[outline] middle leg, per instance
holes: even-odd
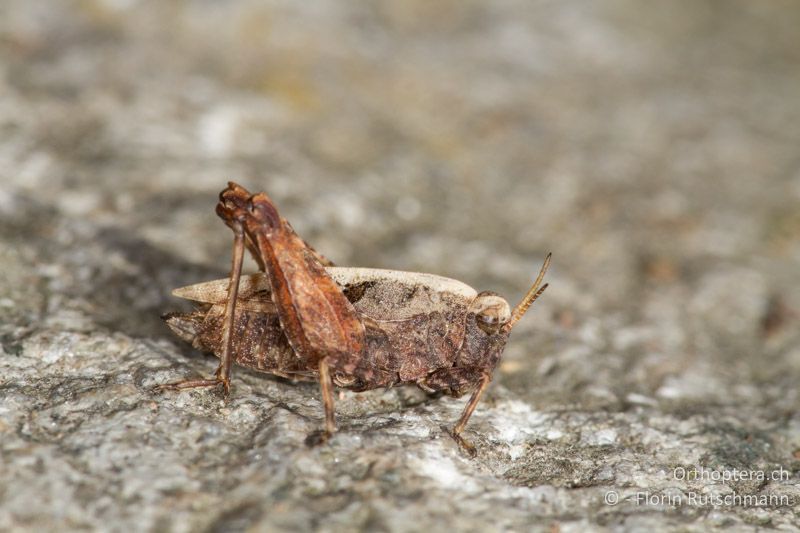
[[[325,415],[325,430],[314,432],[307,437],[306,442],[309,446],[313,446],[325,443],[332,437],[336,430],[334,403],[334,392],[333,383],[327,358],[322,358],[319,363],[319,374],[321,394]]]

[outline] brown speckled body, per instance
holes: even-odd
[[[462,395],[475,386],[483,372],[491,372],[498,362],[508,337],[508,332],[487,333],[477,325],[475,314],[468,311],[476,295],[453,280],[413,273],[391,272],[392,276],[383,276],[388,270],[331,268],[344,293],[366,325],[366,355],[352,371],[346,373],[333,366],[333,377],[335,385],[357,391],[414,383],[429,392],[440,391],[456,396]],[[235,363],[241,366],[299,380],[317,380],[317,370],[297,355],[290,346],[272,303],[264,273],[243,277],[244,290],[237,310],[232,338]],[[219,356],[222,352],[222,335],[225,307],[223,303],[205,302],[194,313],[170,313],[164,317],[174,331],[197,348]],[[223,296],[222,290],[209,296],[211,286],[224,287],[227,278],[178,290],[181,295],[193,294],[201,301]],[[349,283],[347,273],[363,273],[354,282]]]

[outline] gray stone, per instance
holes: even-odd
[[[0,529],[143,531],[391,530],[540,531],[798,528],[800,449],[800,158],[800,9],[795,2],[683,1],[647,5],[625,0],[594,2],[255,2],[152,2],[136,1],[36,2],[5,0],[0,15]],[[412,388],[341,395],[336,399],[340,433],[326,446],[308,449],[302,441],[323,423],[318,389],[236,369],[229,401],[210,390],[153,395],[155,384],[212,373],[216,363],[173,338],[158,315],[188,306],[168,296],[172,288],[226,275],[231,236],[212,211],[227,178],[269,193],[302,236],[339,264],[433,272],[519,299],[548,251],[555,253],[549,289],[515,331],[494,380],[465,432],[478,446],[478,458],[466,458],[440,428],[456,421],[465,399],[432,399]]]

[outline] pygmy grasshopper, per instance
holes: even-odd
[[[202,350],[212,352],[221,359],[214,378],[163,384],[158,390],[222,386],[228,395],[232,363],[283,377],[320,382],[326,422],[324,432],[308,438],[312,441],[326,441],[335,431],[333,386],[359,391],[413,383],[428,393],[441,392],[457,397],[473,390],[462,415],[449,434],[471,455],[475,448],[460,435],[492,377],[512,328],[548,285],[540,285],[551,259],[548,255],[531,289],[513,310],[505,300],[491,291],[479,292],[458,281],[429,274],[362,268],[336,267],[301,240],[264,192],[254,195],[232,181],[220,194],[216,212],[234,233],[231,277],[176,289],[173,294],[199,303],[201,307],[190,313],[169,313],[164,318],[175,334]],[[255,274],[241,275],[245,247],[251,252],[261,272]]]

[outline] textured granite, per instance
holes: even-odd
[[[502,1],[262,2],[167,2],[127,0],[3,1],[0,5],[0,530],[212,531],[354,530],[574,531],[800,527],[800,396],[800,6],[793,1],[555,2]],[[216,362],[174,339],[158,315],[188,306],[168,296],[171,288],[226,275],[231,234],[213,214],[214,199],[228,178],[269,192],[297,232],[339,264],[426,271],[457,278],[515,301],[522,296],[547,251],[555,253],[549,289],[514,332],[498,372],[465,433],[478,446],[478,458],[468,459],[439,428],[456,420],[465,400],[431,399],[411,388],[338,396],[340,432],[327,447],[306,448],[303,438],[323,423],[318,389],[236,369],[230,401],[209,390],[152,395],[155,384],[212,373]],[[771,503],[697,504],[689,495],[772,497]],[[777,479],[713,479],[713,473],[782,472]]]

